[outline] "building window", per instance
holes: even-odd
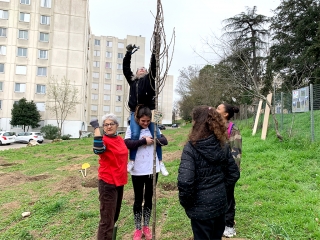
[[[95,38],[94,45],[96,46],[100,46],[100,40],[96,39]]]
[[[26,39],[27,41],[28,37],[28,31],[26,30],[19,30],[18,34],[18,38],[21,39]]]
[[[112,47],[112,42],[111,41],[107,41],[106,44],[107,47]]]
[[[91,110],[93,111],[97,111],[98,110],[98,106],[96,105],[91,105]]]
[[[40,103],[36,103],[37,110],[41,112],[44,112],[45,110],[45,103],[43,102],[38,102]]]
[[[94,90],[98,89],[98,85],[99,87],[98,83],[92,83],[92,89],[96,89]]]
[[[115,112],[122,112],[122,107],[120,106],[116,106],[115,108]]]
[[[117,80],[123,80],[123,75],[121,74],[117,74]]]
[[[104,101],[110,101],[111,98],[110,95],[104,95]]]
[[[48,50],[39,50],[39,59],[48,59]]]
[[[105,79],[111,79],[111,73],[106,73],[105,75]]]
[[[110,90],[111,89],[111,85],[109,84],[104,84],[104,90]]]
[[[98,50],[94,50],[94,56],[100,56],[100,51]]]
[[[27,57],[27,48],[22,48],[18,47],[17,54],[17,56],[22,57]]]
[[[3,82],[0,82],[0,91],[3,91]]]
[[[4,63],[0,63],[0,73],[4,73]]]
[[[4,28],[0,28],[0,37],[6,37],[6,30],[8,29]]]
[[[92,100],[98,100],[98,94],[92,94],[91,97]]]
[[[51,0],[41,0],[41,7],[50,8],[51,8]]]
[[[111,62],[106,62],[106,68],[111,68],[112,66]]]
[[[110,110],[110,106],[104,105],[103,108],[104,113],[105,112],[109,112]]]
[[[21,66],[17,65],[16,68],[16,74],[21,75],[26,75],[27,71],[27,66],[19,65]]]
[[[106,58],[111,58],[112,57],[112,53],[107,51],[106,54]]]
[[[45,67],[38,67],[37,71],[37,75],[40,76],[47,76],[47,68]]]
[[[92,75],[93,78],[99,78],[99,72],[93,72]]]
[[[116,90],[118,91],[122,91],[122,85],[116,85]]]
[[[6,55],[6,46],[0,46],[0,55]]]
[[[119,41],[118,46],[118,48],[124,48],[124,43],[120,43]]]
[[[40,24],[49,25],[50,25],[50,16],[41,15],[40,18]]]
[[[0,10],[0,19],[8,19],[8,11],[6,10]]]
[[[25,92],[26,84],[22,83],[15,83],[15,92]]]
[[[119,102],[121,102],[121,96],[117,95],[116,97],[116,101]]]
[[[43,42],[48,42],[49,40],[49,33],[44,33],[40,32],[40,41]]]
[[[119,64],[117,64],[117,69],[121,70],[122,68],[122,64],[117,63]]]
[[[36,87],[36,93],[41,94],[45,94],[46,92],[46,86],[44,85],[37,84]]]
[[[23,4],[30,5],[30,0],[20,0],[20,4]]]
[[[100,62],[98,61],[93,61],[93,67],[100,67]]]
[[[123,59],[123,53],[118,53],[118,57],[119,59]]]
[[[26,22],[30,22],[30,15],[31,14],[27,13],[20,12],[19,19],[19,21]]]

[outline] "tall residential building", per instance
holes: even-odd
[[[24,96],[28,101],[33,100],[36,104],[43,120],[40,125],[52,124],[56,125],[55,116],[45,110],[47,82],[50,77],[55,76],[59,81],[63,76],[71,80],[79,90],[81,101],[86,101],[86,91],[87,75],[90,71],[88,61],[88,47],[90,30],[89,21],[89,9],[88,0],[0,0],[0,129],[18,131],[22,129],[10,125],[12,105]],[[79,136],[79,130],[87,130],[85,104],[78,104],[76,112],[68,116],[63,126],[63,134],[70,134],[74,137]]]

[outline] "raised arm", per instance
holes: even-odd
[[[94,135],[93,152],[96,154],[101,154],[105,152],[106,150],[106,148],[104,144],[103,143],[103,139],[102,141],[103,136],[102,136],[99,128],[99,124],[97,119],[94,119],[90,121],[90,125],[94,128]]]
[[[133,48],[131,44],[127,46],[127,51],[124,58],[123,59],[123,73],[125,77],[128,82],[129,84],[133,76],[133,72],[131,70],[131,58],[132,50]]]

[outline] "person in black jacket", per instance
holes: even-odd
[[[221,239],[225,228],[225,215],[227,208],[227,190],[236,183],[240,176],[239,170],[226,143],[227,137],[227,130],[224,122],[221,116],[214,108],[207,106],[199,106],[194,108],[192,114],[193,124],[188,141],[183,150],[178,173],[178,179],[179,199],[180,203],[184,208],[188,217],[191,219],[191,225],[195,240],[214,239]]]
[[[155,110],[155,89],[156,67],[156,60],[154,50],[151,57],[150,71],[148,72],[146,68],[142,67],[137,69],[135,76],[130,68],[131,62],[131,56],[135,47],[130,44],[126,47],[127,51],[123,60],[123,73],[130,87],[129,94],[129,98],[128,105],[130,109],[130,118],[131,138],[134,140],[139,140],[140,131],[140,127],[136,121],[135,117],[135,113],[137,106],[142,105],[149,108],[151,110]],[[162,151],[161,146],[157,146],[156,151],[158,158],[160,162],[160,168],[161,172],[165,177],[169,174],[164,165],[162,161]],[[137,149],[130,149],[128,168],[127,169],[129,173],[134,167],[134,161],[137,153]],[[154,131],[155,124],[151,123],[149,126],[150,131]],[[157,138],[161,138],[159,129],[157,129]],[[155,46],[152,48],[155,49]]]

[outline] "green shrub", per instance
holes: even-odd
[[[45,138],[51,140],[55,139],[59,137],[59,128],[55,126],[48,124],[50,125],[47,125],[41,128],[41,133],[43,133]]]
[[[72,135],[69,134],[61,136],[61,139],[64,140],[69,140],[71,136]]]

